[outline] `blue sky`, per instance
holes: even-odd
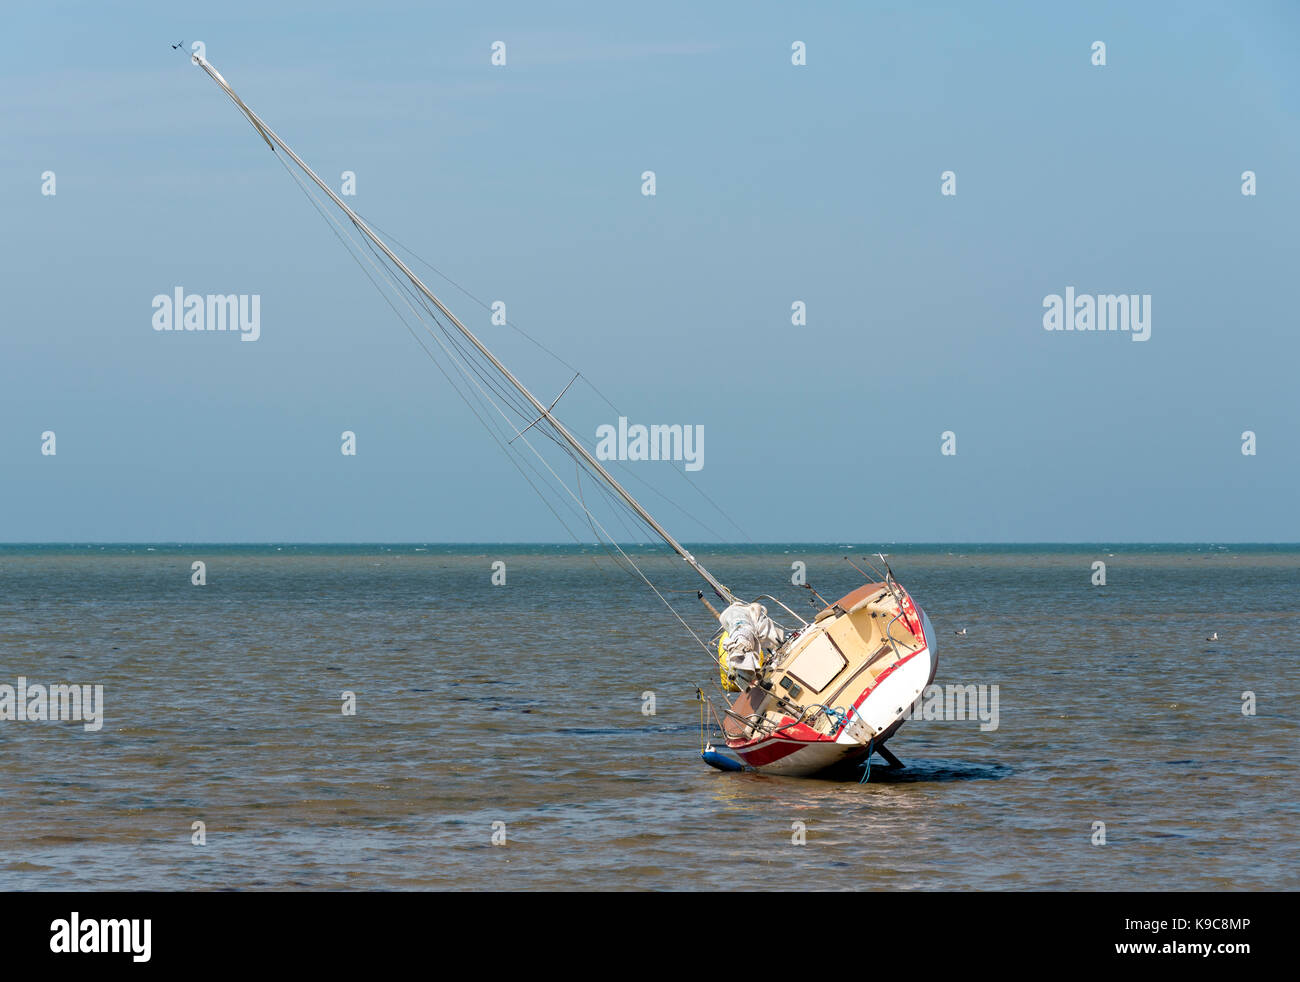
[[[254,133],[213,84],[169,43],[198,40],[235,89],[328,181],[356,172],[355,207],[483,300],[505,300],[511,320],[577,367],[634,422],[703,426],[706,466],[690,477],[756,541],[1300,541],[1296,378],[1300,347],[1288,289],[1298,264],[1296,9],[1292,4],[1061,5],[757,4],[252,4],[14,5],[0,43],[5,300],[0,381],[1,541],[565,541],[565,532],[469,415]],[[175,290],[261,295],[261,339],[152,331],[152,297]],[[1043,331],[1043,298],[1065,291],[1151,295],[1152,338]],[[435,277],[428,284],[546,400],[563,389],[569,371]],[[557,410],[588,443],[617,414],[581,386]],[[626,465],[694,512],[700,500],[665,464]],[[684,540],[711,537],[650,494],[645,503]],[[339,454],[341,431],[357,432],[357,456]],[[791,42],[806,42],[807,65],[791,66]],[[807,303],[807,325],[790,324],[792,301]],[[642,171],[656,171],[657,195],[641,195]],[[1257,173],[1258,194],[1240,194],[1244,170]],[[942,432],[957,434],[956,456],[940,454]],[[41,455],[41,433],[53,430],[58,454]],[[956,172],[956,196],[940,195],[945,170]],[[1095,40],[1106,42],[1106,66],[1090,64]],[[506,42],[507,65],[489,63],[496,40]],[[42,172],[55,172],[57,194],[41,195]],[[1257,454],[1241,454],[1244,430],[1256,432]]]

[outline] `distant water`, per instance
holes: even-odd
[[[68,722],[0,721],[0,889],[702,888],[1243,890],[1300,888],[1300,769],[1296,757],[1300,695],[1300,546],[1077,546],[887,546],[894,572],[931,616],[940,643],[937,682],[999,685],[999,729],[981,733],[978,722],[910,721],[889,746],[909,766],[896,774],[875,766],[866,785],[716,772],[701,763],[695,684],[711,678],[704,652],[654,595],[596,549],[526,546],[0,546],[0,683],[102,683],[106,721],[98,734]],[[869,543],[848,544],[699,548],[696,555],[740,595],[771,593],[807,614],[808,592],[791,587],[791,562],[805,562],[810,583],[831,599],[863,581],[840,557],[866,553]],[[713,630],[679,561],[642,548],[632,554],[702,636]],[[207,563],[207,586],[190,585],[192,561]],[[342,691],[356,693],[357,715],[341,715]],[[1106,586],[1091,585],[1093,562],[1106,562]],[[506,563],[506,585],[491,585],[492,562]],[[193,822],[206,823],[206,846],[191,845]],[[1257,715],[1241,713],[1246,691],[1255,693]],[[506,845],[492,845],[494,822],[504,822]],[[654,693],[656,715],[643,715],[643,693]],[[795,822],[806,828],[806,845],[791,844]]]

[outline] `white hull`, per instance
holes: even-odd
[[[932,644],[933,633],[928,618],[921,612],[925,644],[878,678],[871,687],[857,696],[842,725],[827,735],[804,726],[792,727],[784,732],[749,741],[729,740],[727,745],[747,765],[765,773],[788,776],[809,776],[865,762],[869,754],[895,734],[934,677],[936,662]]]

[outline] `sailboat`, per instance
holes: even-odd
[[[704,741],[703,761],[721,770],[752,770],[790,776],[834,775],[868,769],[877,752],[893,767],[903,765],[886,747],[934,677],[937,665],[931,621],[896,579],[882,554],[882,569],[873,566],[868,582],[831,603],[816,594],[822,606],[810,622],[769,594],[744,601],[711,573],[645,508],[553,413],[558,398],[548,405],[535,396],[451,311],[362,217],[344,202],[235,92],[201,51],[190,58],[223,90],[306,193],[377,287],[385,283],[399,303],[389,303],[431,358],[436,356],[402,313],[401,304],[443,353],[439,366],[461,394],[510,421],[502,443],[525,445],[544,461],[529,440],[541,435],[559,447],[578,469],[599,483],[675,553],[706,585],[723,607],[719,611],[700,589],[697,594],[719,626],[705,643],[597,520],[578,487],[577,493],[546,464],[551,477],[572,496],[593,527],[646,582],[714,659],[718,694],[696,690],[729,754]],[[781,608],[785,624],[772,617],[763,600]],[[504,424],[479,418],[496,437]],[[533,467],[533,474],[548,481],[547,472]]]

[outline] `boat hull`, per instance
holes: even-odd
[[[752,740],[728,739],[727,745],[747,766],[769,774],[787,776],[832,776],[865,764],[868,757],[894,735],[908,717],[911,708],[934,678],[937,662],[932,643],[933,633],[928,618],[920,611],[925,643],[876,679],[870,687],[858,695],[847,712],[843,724],[826,735],[800,723]]]

